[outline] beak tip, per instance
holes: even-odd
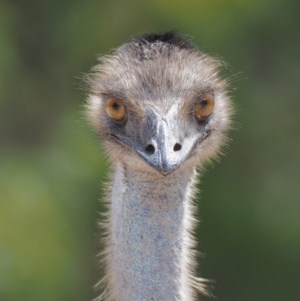
[[[159,169],[159,171],[162,175],[166,176],[170,174],[176,170],[179,166],[178,164],[171,164],[173,165],[166,164],[162,164]]]

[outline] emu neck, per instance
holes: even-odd
[[[189,199],[195,174],[194,169],[187,169],[166,177],[136,169],[129,165],[120,164],[116,166],[113,182],[111,210],[110,248],[111,256],[108,267],[111,273],[110,289],[112,293],[114,301],[188,301],[193,300],[188,273],[190,256],[188,248],[190,244],[188,233],[191,221]]]

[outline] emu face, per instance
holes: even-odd
[[[110,154],[117,153],[137,158],[158,171],[163,175],[168,175],[185,163],[193,159],[199,161],[210,157],[217,153],[222,142],[229,123],[230,108],[226,94],[226,81],[220,79],[218,74],[219,62],[205,55],[188,43],[171,35],[167,38],[148,36],[134,40],[117,49],[114,54],[102,58],[100,64],[94,69],[90,79],[92,94],[88,101],[88,114]]]

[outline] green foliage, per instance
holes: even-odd
[[[139,1],[135,0],[43,1],[1,1],[0,5],[0,252],[0,300],[13,301],[91,300],[96,295],[91,288],[100,276],[101,270],[96,268],[99,231],[97,227],[98,212],[102,210],[100,182],[106,179],[108,169],[96,137],[80,117],[85,96],[84,85],[79,78],[95,64],[97,54],[103,54],[122,43],[135,34],[147,31],[175,28],[193,37],[193,41],[205,51],[225,58],[229,67],[224,72],[233,78],[232,91],[237,113],[233,141],[220,165],[209,168],[202,180],[198,214],[202,221],[197,232],[200,243],[199,248],[207,255],[200,260],[201,275],[217,281],[213,293],[221,300],[242,301],[283,300],[295,301],[299,299],[298,285],[300,258],[299,231],[300,227],[299,158],[300,142],[298,138],[300,125],[299,79],[300,75],[299,2],[295,0],[279,1],[264,0],[244,1],[238,0],[188,1]]]

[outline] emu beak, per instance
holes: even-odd
[[[149,110],[146,115],[141,131],[142,134],[140,147],[136,149],[137,153],[142,157],[145,162],[152,167],[157,170],[163,175],[168,175],[177,169],[186,159],[190,157],[195,147],[195,141],[189,137],[188,137],[179,131],[180,126],[176,118],[172,118],[167,116],[162,117],[153,110]]]
[[[162,121],[158,126],[158,131],[146,145],[144,154],[143,158],[148,164],[158,170],[161,174],[166,175],[170,174],[173,171],[178,168],[180,162],[175,158],[175,152],[181,150],[181,144],[177,143],[173,144],[170,140],[171,136],[170,130],[169,130],[165,121]]]

